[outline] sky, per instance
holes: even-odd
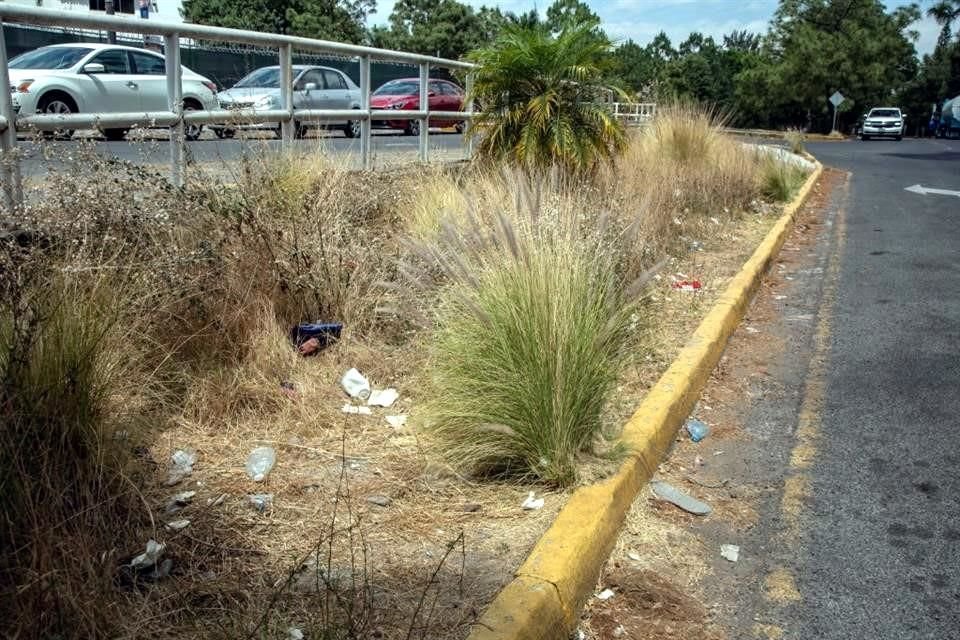
[[[661,30],[665,31],[675,46],[694,30],[718,39],[736,29],[759,33],[765,32],[778,4],[777,0],[584,0],[600,16],[605,30],[611,38],[620,41],[631,39],[644,46]],[[518,13],[536,9],[543,15],[553,0],[461,0],[475,7],[496,6],[502,10]],[[915,45],[921,55],[933,51],[940,28],[932,19],[926,17],[912,27],[920,33]],[[368,24],[386,24],[395,0],[378,0],[377,12],[369,18]],[[884,0],[888,8],[909,4],[909,0]],[[917,0],[924,12],[935,0]]]

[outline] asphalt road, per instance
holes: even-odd
[[[810,144],[810,149],[823,163],[852,172],[831,334],[819,449],[812,465],[807,553],[798,569],[799,588],[807,603],[795,613],[796,638],[960,639],[960,218],[960,142],[924,141]],[[958,196],[917,194],[904,189],[916,185],[958,191]]]
[[[149,131],[146,137],[108,143],[100,138],[83,136],[67,141],[38,141],[34,139],[21,139],[19,146],[23,154],[22,171],[25,177],[36,177],[44,175],[48,169],[65,159],[77,156],[78,149],[91,147],[98,154],[140,164],[161,165],[169,162],[170,153],[168,139],[163,133]],[[252,132],[235,139],[218,140],[209,132],[204,132],[202,139],[187,144],[188,159],[198,164],[210,166],[238,161],[244,154],[280,151],[281,143],[272,134]],[[310,132],[307,138],[295,141],[295,148],[305,152],[315,151],[336,158],[356,157],[359,153],[359,140],[345,138],[341,133]],[[373,131],[372,148],[375,162],[393,158],[412,157],[418,152],[418,138],[405,136],[401,132]],[[452,159],[466,155],[463,136],[452,131],[432,129],[429,140],[432,157]]]
[[[740,544],[741,562],[719,564],[704,588],[717,602],[718,618],[730,638],[774,638],[788,640],[951,640],[960,636],[960,195],[914,193],[904,189],[916,185],[960,193],[960,141],[907,140],[808,144],[808,148],[824,164],[850,173],[837,176],[821,220],[809,226],[810,244],[789,240],[762,295],[748,314],[749,333],[739,330],[727,352],[744,363],[740,375],[745,389],[740,401],[744,438],[711,461],[712,473],[730,478],[731,498],[740,501],[757,495],[756,520],[746,527],[706,522],[691,525],[712,543]]]

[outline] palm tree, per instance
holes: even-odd
[[[941,32],[938,41],[938,46],[946,46],[950,41],[952,34],[952,24],[955,20],[960,19],[960,0],[941,0],[928,9],[927,15],[934,18],[936,22],[942,26]]]
[[[612,44],[593,22],[566,25],[556,36],[544,25],[527,26],[514,24],[506,26],[494,43],[473,53],[470,58],[478,64],[470,97],[481,106],[481,114],[474,123],[481,136],[479,151],[484,157],[508,161],[527,169],[540,170],[555,166],[572,173],[592,170],[601,161],[610,160],[626,146],[626,135],[622,125],[602,103],[612,95],[624,95],[622,90],[606,81],[613,71]]]

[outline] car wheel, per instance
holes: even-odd
[[[303,139],[307,136],[308,128],[301,122],[298,121],[294,123],[294,137],[297,139]]]
[[[861,135],[861,141],[867,141],[871,138],[868,135],[862,134]]]
[[[54,93],[43,96],[38,103],[37,113],[51,115],[68,115],[76,113],[77,109],[69,97],[58,93]],[[72,137],[74,130],[58,130],[42,132],[42,136],[46,139],[60,139],[67,140]]]
[[[125,137],[129,130],[124,128],[113,128],[111,129],[103,129],[102,132],[106,139],[110,141],[122,141]]]
[[[362,121],[350,121],[345,125],[344,130],[345,136],[348,138],[356,138],[360,136],[362,132]]]
[[[420,121],[416,120],[410,120],[404,130],[405,135],[410,136],[419,136],[420,132]]]
[[[463,134],[465,130],[466,126],[466,122],[460,121],[462,122],[458,122],[455,126],[455,129],[458,134]]]
[[[895,141],[902,141],[902,136],[899,135],[894,137]]]
[[[194,141],[200,138],[203,128],[203,124],[187,124],[184,129],[185,133],[185,138],[190,141]],[[201,106],[191,101],[192,102],[186,102],[183,109],[185,113],[202,110]]]
[[[237,130],[226,128],[216,128],[212,130],[219,139],[227,139],[234,138]]]

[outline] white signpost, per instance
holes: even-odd
[[[832,95],[830,96],[829,100],[833,106],[834,113],[833,116],[833,123],[832,127],[831,132],[836,131],[837,115],[839,105],[846,99],[838,90]]]

